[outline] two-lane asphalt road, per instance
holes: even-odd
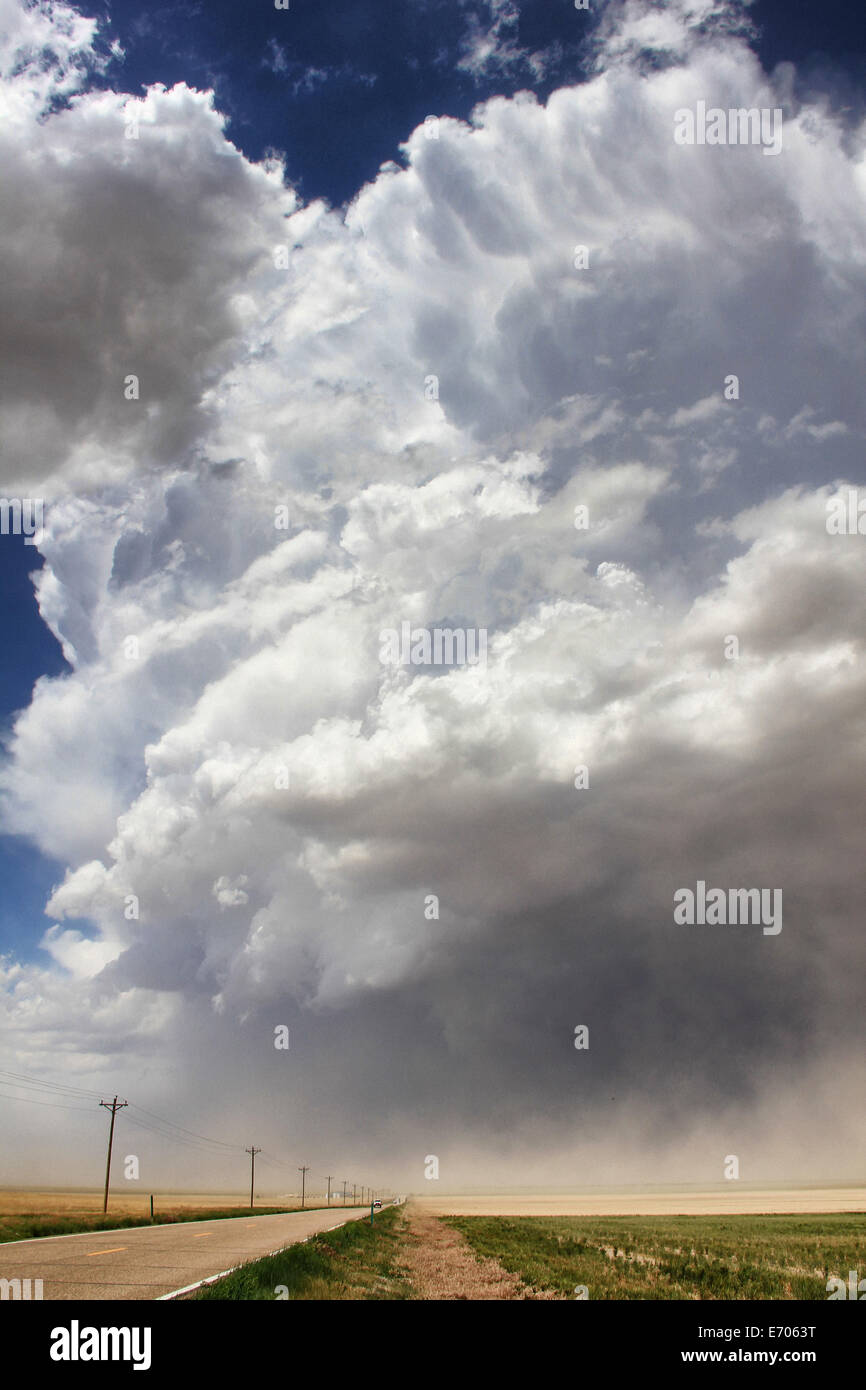
[[[0,1279],[42,1279],[44,1300],[130,1299],[154,1300],[351,1220],[369,1214],[369,1207],[343,1207],[256,1217],[198,1221],[122,1229],[0,1244]]]

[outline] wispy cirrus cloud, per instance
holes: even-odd
[[[276,75],[285,75],[293,96],[308,95],[327,83],[345,83],[371,87],[378,80],[375,74],[363,72],[350,62],[322,67],[310,66],[289,57],[285,47],[272,37],[268,41],[268,54],[262,61],[262,66]]]
[[[519,26],[520,12],[518,0],[481,0],[480,4],[464,4],[465,28],[459,43],[460,53],[456,65],[458,70],[466,72],[478,79],[523,70],[538,82],[550,66],[562,57],[562,46],[556,42],[542,50],[533,51],[521,46],[519,40]]]

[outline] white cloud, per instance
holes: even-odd
[[[41,94],[15,99],[17,196],[0,209],[16,405],[4,426],[10,485],[50,488],[39,603],[76,669],[39,687],[17,724],[3,773],[5,820],[70,867],[49,915],[93,919],[100,941],[54,926],[45,945],[102,999],[100,1046],[175,1028],[174,1002],[232,1021],[287,998],[322,1013],[424,986],[454,1037],[460,973],[476,950],[498,959],[516,916],[533,925],[532,989],[580,971],[582,934],[602,923],[613,959],[625,943],[680,988],[688,972],[658,941],[673,886],[697,876],[786,884],[785,954],[762,966],[781,998],[812,949],[805,921],[817,921],[827,955],[839,969],[856,953],[846,819],[860,794],[850,772],[862,696],[864,548],[825,532],[828,478],[853,477],[863,436],[863,343],[849,297],[863,283],[862,172],[832,123],[788,117],[783,156],[675,145],[672,112],[709,92],[721,105],[748,105],[769,83],[738,38],[701,40],[698,23],[732,13],[709,3],[651,8],[629,3],[607,35],[605,69],[584,86],[487,102],[467,124],[443,117],[435,142],[416,129],[406,141],[407,169],[388,168],[341,214],[296,202],[275,168],[252,165],[228,144],[210,98],[181,87],[146,94],[137,142],[124,139],[123,96],[90,92],[40,123]],[[487,667],[428,673],[380,664],[378,633],[403,622],[487,628]],[[49,1015],[84,1026],[67,978],[31,968],[11,971],[7,1024],[16,1039]],[[492,47],[472,49],[471,70],[507,60],[511,7],[494,6]],[[681,60],[641,76],[628,57],[651,44]],[[585,969],[615,994],[599,942]],[[463,1019],[462,1029],[498,1036],[493,1014]],[[720,979],[740,968],[715,942],[710,948]],[[141,375],[141,402],[123,401],[126,372]],[[725,662],[724,637],[739,635],[741,660]],[[728,372],[741,379],[740,401],[722,398]],[[574,790],[574,766],[590,767],[590,791]],[[435,925],[423,913],[427,893],[443,902]],[[574,269],[574,245],[590,247],[589,268]],[[782,437],[785,475],[765,451]],[[140,919],[123,916],[128,893],[141,899]],[[288,247],[290,269],[276,268],[274,246]],[[574,528],[577,505],[589,507],[589,529]],[[702,1007],[725,1011],[707,986]]]
[[[248,881],[246,875],[239,875],[236,881],[232,882],[227,876],[223,875],[214,883],[212,891],[220,907],[224,908],[244,905],[249,902],[249,897],[242,886]]]
[[[478,79],[524,67],[537,81],[542,78],[552,57],[559,56],[559,49],[554,45],[550,51],[530,51],[520,47],[518,41],[519,7],[516,0],[483,0],[479,9],[468,11],[466,32],[461,43],[461,55],[456,67]]]

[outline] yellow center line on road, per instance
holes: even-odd
[[[198,1233],[193,1235],[193,1238],[205,1238],[212,1235],[214,1233],[205,1232],[207,1233]]]
[[[127,1247],[115,1247],[113,1248],[91,1252],[86,1252],[88,1257],[106,1254],[107,1253],[115,1253],[127,1249]]]

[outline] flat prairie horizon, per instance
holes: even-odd
[[[411,1193],[411,1200],[431,1214],[477,1216],[598,1216],[814,1214],[847,1212],[866,1213],[866,1184],[853,1182],[848,1184],[800,1185],[700,1186],[629,1187],[559,1191],[464,1192],[460,1193]]]
[[[632,1216],[866,1213],[866,1183],[855,1181],[817,1184],[684,1185],[651,1185],[583,1188],[469,1189],[435,1193],[418,1191],[397,1193],[432,1215],[499,1216]],[[0,1186],[0,1214],[69,1214],[102,1211],[103,1190],[98,1188]],[[186,1208],[220,1209],[249,1206],[249,1192],[162,1190],[154,1189],[155,1216]],[[109,1215],[138,1215],[149,1210],[150,1192],[111,1192]],[[256,1206],[300,1205],[300,1193],[256,1190]],[[326,1193],[306,1192],[307,1205],[325,1205]],[[331,1206],[340,1207],[342,1196],[332,1196]]]

